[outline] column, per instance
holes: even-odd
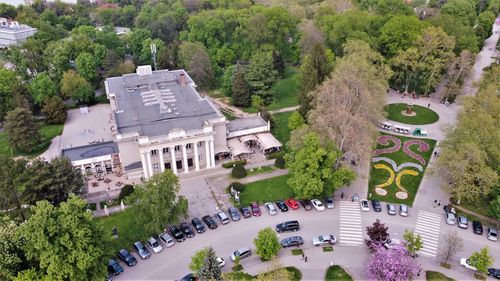
[[[151,177],[154,175],[153,164],[152,166],[151,156],[151,152],[149,151],[147,151],[146,154],[147,163],[149,172],[149,176]]]
[[[215,157],[214,144],[214,140],[210,140],[210,152],[211,150],[210,158],[212,163],[211,166],[214,167],[216,166],[215,161]]]
[[[144,176],[145,179],[149,179],[149,175],[147,165],[146,158],[145,154],[141,152],[140,154],[141,156],[141,160]]]
[[[106,174],[107,174],[104,161],[101,161],[101,168],[103,173]]]
[[[199,142],[197,141],[193,143],[194,149],[194,158],[195,170],[198,171],[199,169],[199,161],[198,148],[198,144]]]
[[[184,172],[187,173],[189,172],[188,161],[187,157],[186,144],[181,144],[182,148],[183,160]]]
[[[164,159],[163,148],[159,148],[158,151],[159,151],[160,167],[160,171],[163,173],[165,169]]]
[[[171,162],[171,168],[174,174],[177,174],[176,158],[175,155],[175,148],[173,145],[171,148],[170,146]]]
[[[205,154],[206,164],[206,168],[211,168],[211,160],[209,148],[209,141],[207,140],[205,140]]]

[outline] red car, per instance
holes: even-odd
[[[290,208],[294,210],[298,209],[299,207],[298,202],[295,200],[291,198],[286,200],[285,199],[285,204]]]
[[[261,211],[259,206],[256,202],[252,202],[250,205],[251,211],[252,209],[252,214],[255,216],[259,216],[261,215]]]

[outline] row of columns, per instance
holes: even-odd
[[[154,173],[153,165],[151,157],[151,151],[157,149],[160,163],[160,170],[162,173],[165,169],[165,163],[164,159],[163,146],[158,148],[151,148],[147,151],[141,152],[141,161],[145,178],[149,179]],[[205,140],[204,143],[205,147],[206,163],[206,168],[215,167],[215,161],[214,140]],[[180,144],[182,151],[182,165],[184,169],[184,174],[189,172],[187,152],[186,146],[191,142]],[[177,161],[175,153],[175,148],[177,145],[173,146],[169,146],[170,153],[171,157],[171,169],[174,174],[178,174],[178,171],[176,163]],[[193,155],[195,169],[197,172],[200,168],[198,149],[198,145],[199,141],[195,141],[197,142],[192,142],[194,152],[194,157]]]

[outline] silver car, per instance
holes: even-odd
[[[458,227],[460,228],[467,229],[468,227],[468,221],[467,217],[463,216],[458,216],[457,220],[458,222]]]
[[[397,207],[393,204],[388,203],[387,206],[387,211],[389,215],[396,215],[397,213],[396,208]]]
[[[455,225],[456,223],[456,219],[454,214],[450,212],[447,212],[445,213],[446,223],[450,225]]]
[[[487,238],[492,241],[497,241],[498,237],[497,229],[496,228],[488,227],[487,232]]]
[[[273,203],[269,202],[267,202],[264,204],[265,208],[269,214],[269,215],[273,215],[272,216],[277,214],[277,210]]]
[[[400,216],[407,217],[408,215],[408,206],[404,204],[401,204],[399,207],[399,212]]]
[[[335,236],[333,235],[319,235],[321,236],[313,237],[312,242],[314,246],[327,245],[331,245],[336,243],[337,241]]]
[[[221,224],[225,224],[229,223],[229,219],[227,215],[222,211],[220,211],[216,213],[216,217],[218,218],[221,223]]]

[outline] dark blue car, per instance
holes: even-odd
[[[118,262],[113,259],[110,259],[108,263],[108,270],[110,273],[114,275],[118,275],[124,271],[124,270],[118,263]]]
[[[135,266],[137,263],[137,261],[134,256],[131,255],[127,250],[123,249],[121,249],[118,254],[119,258],[125,263],[129,266]]]

